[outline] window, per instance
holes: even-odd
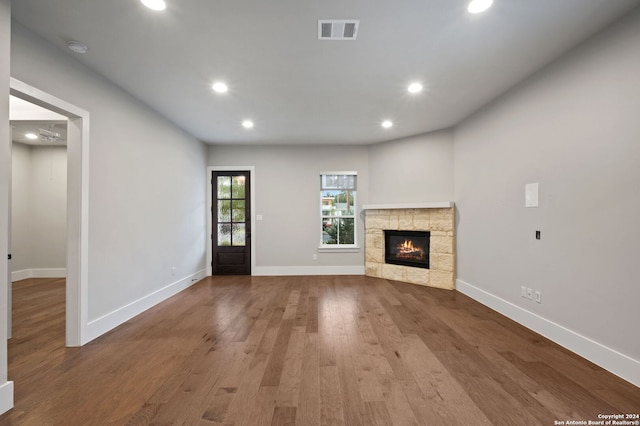
[[[320,175],[321,241],[321,248],[356,248],[356,196],[357,172],[327,172]]]

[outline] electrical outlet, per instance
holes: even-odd
[[[527,298],[529,299],[533,299],[533,290],[531,288],[527,288]]]
[[[535,294],[535,301],[540,304],[541,304],[542,300],[541,301],[542,295],[541,291],[536,291]]]
[[[312,260],[317,260],[317,254],[314,253],[312,256]]]
[[[173,276],[175,276],[176,271],[176,267],[172,267],[171,270],[172,277]]]
[[[526,298],[527,296],[527,288],[525,286],[521,286],[521,297]]]

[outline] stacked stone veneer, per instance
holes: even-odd
[[[366,263],[365,274],[369,276],[446,289],[455,289],[455,243],[454,208],[421,208],[419,209],[391,209],[365,210],[365,226],[366,236],[365,247]],[[430,269],[419,268],[390,264],[386,264],[384,258],[384,230],[430,231]]]

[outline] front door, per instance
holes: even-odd
[[[212,175],[212,215],[213,219],[212,240],[212,269],[213,275],[251,275],[250,242],[251,235],[250,192],[249,171],[228,172],[214,171]]]

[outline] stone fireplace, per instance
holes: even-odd
[[[383,204],[362,206],[365,211],[365,275],[370,276],[446,289],[455,289],[455,237],[454,210],[452,202],[441,202],[437,203],[403,204]],[[389,259],[389,246],[385,251],[385,241],[389,243],[389,236],[401,237],[390,243],[395,248],[396,256],[409,258],[409,262],[395,261],[399,259]],[[420,252],[428,254],[428,261],[419,265]],[[427,236],[427,243],[409,238],[417,235]],[[387,232],[385,237],[385,231],[401,231],[399,232]]]

